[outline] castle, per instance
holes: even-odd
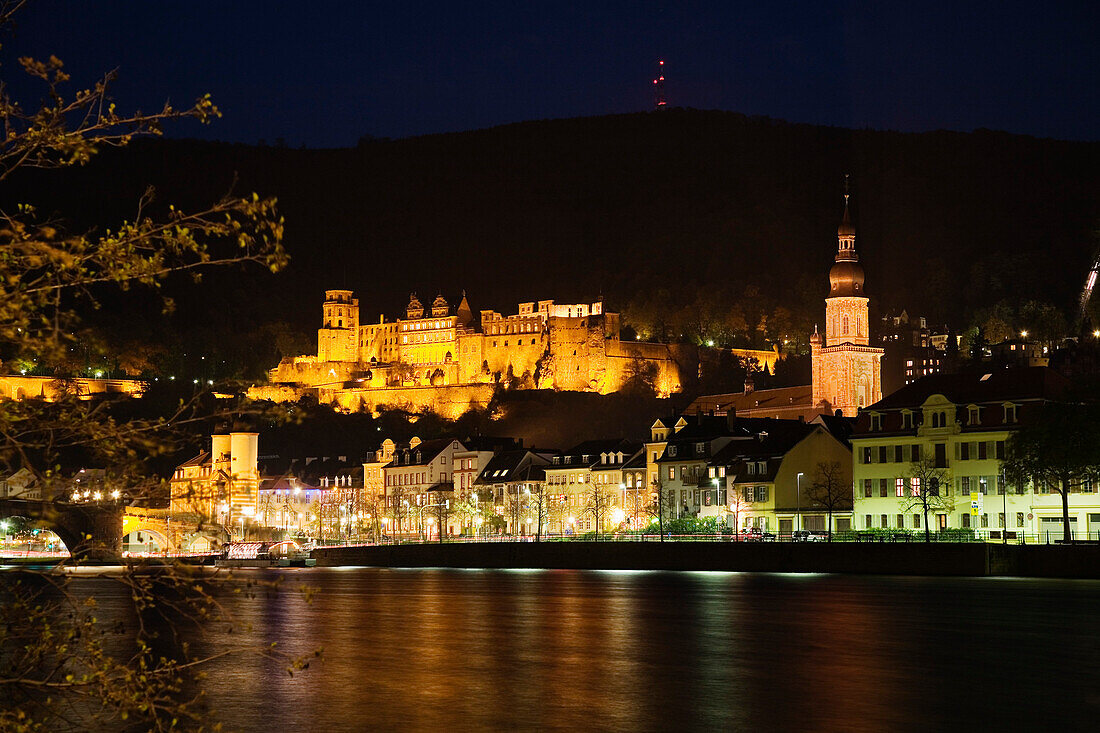
[[[427,309],[413,293],[402,318],[362,324],[359,303],[351,290],[328,290],[322,308],[322,327],[318,330],[317,354],[284,359],[270,374],[271,385],[250,389],[250,397],[293,400],[305,389],[316,389],[323,400],[335,402],[347,409],[374,409],[382,405],[428,408],[452,417],[472,407],[487,405],[496,386],[610,393],[620,390],[634,374],[644,373],[651,377],[659,397],[680,391],[687,371],[697,376],[701,350],[691,345],[621,341],[619,313],[607,312],[602,301],[564,305],[551,300],[520,303],[516,314],[507,315],[483,309],[476,318],[464,294],[456,309],[440,294]],[[773,369],[779,351],[733,350],[734,356],[756,362],[759,369]]]

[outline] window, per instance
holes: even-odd
[[[873,496],[873,479],[863,479],[864,497],[869,498]]]
[[[1005,523],[1006,519],[1005,514],[1002,512],[998,514],[998,528],[1005,528]]]
[[[1024,527],[1024,512],[1016,512],[1016,528],[1020,528]]]
[[[982,476],[978,478],[979,490],[981,494],[985,495],[988,494],[988,483],[989,485],[988,477]]]
[[[1001,440],[995,442],[995,457],[999,460],[1003,460],[1005,457],[1005,441]]]
[[[668,470],[668,479],[670,480],[674,480],[675,478],[675,467],[669,465]]]
[[[883,478],[878,480],[879,484],[879,497],[888,497],[888,479]]]
[[[863,447],[863,463],[868,464],[872,463],[872,451],[871,447]]]
[[[903,453],[904,453],[902,445],[895,445],[894,448],[894,462],[899,463],[904,462]]]
[[[921,496],[921,478],[915,477],[910,480],[910,486],[911,496]]]
[[[755,489],[756,502],[766,502],[768,495],[768,486],[757,486]]]
[[[866,514],[864,518],[864,527],[868,529],[872,528],[872,515]]]
[[[753,487],[744,487],[742,490],[742,499],[744,502],[751,503],[754,501],[754,491]]]
[[[888,527],[888,515],[884,514],[880,514],[880,525],[883,529]]]
[[[878,414],[870,414],[871,429],[873,431],[882,431],[882,416]]]
[[[971,516],[967,513],[963,513],[961,516],[961,528],[971,528]]]
[[[1017,406],[1013,404],[1006,404],[1004,407],[1004,423],[1014,423],[1017,421],[1016,414],[1016,410]]]
[[[712,491],[704,491],[704,505],[710,506],[712,502]]]
[[[964,476],[959,478],[960,484],[960,493],[966,495],[970,494],[971,488],[971,482],[970,477]]]
[[[913,424],[912,413],[908,410],[902,411],[902,425],[903,429],[913,429]]]
[[[921,526],[921,514],[917,513],[913,513],[913,528],[919,529]]]
[[[940,491],[939,478],[937,477],[929,477],[928,492],[930,496],[939,496]]]
[[[997,495],[1004,495],[1006,492],[1006,482],[1005,477],[1002,473],[1001,475],[997,476]]]
[[[980,514],[981,524],[981,528],[988,528],[989,524],[989,517],[987,513]]]
[[[887,446],[880,446],[878,449],[878,463],[887,463]]]
[[[936,468],[947,468],[946,449],[946,444],[942,443],[938,443],[934,445],[934,464]]]
[[[905,497],[905,488],[906,480],[903,478],[895,478],[895,497]]]
[[[900,529],[905,527],[904,518],[904,514],[896,514],[896,527]]]
[[[970,460],[970,442],[964,442],[959,444],[960,452],[959,456],[960,460]]]
[[[921,446],[918,444],[912,444],[911,447],[911,462],[915,463],[921,461]]]

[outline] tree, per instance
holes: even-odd
[[[665,541],[665,535],[664,528],[667,511],[671,497],[666,497],[662,481],[659,476],[651,480],[650,489],[650,501],[646,506],[647,512],[651,517],[657,519],[660,539],[661,543]]]
[[[611,498],[605,490],[604,485],[591,480],[590,475],[590,482],[583,492],[584,497],[586,502],[581,514],[592,518],[595,531],[595,540],[598,542],[602,522],[605,520],[611,504]]]
[[[659,371],[655,362],[644,359],[640,354],[635,353],[626,366],[624,377],[620,390],[627,394],[651,398],[657,395],[658,388],[657,381]]]
[[[851,482],[847,480],[841,464],[835,460],[831,462],[818,462],[813,480],[806,493],[808,499],[826,510],[827,514],[828,542],[832,540],[833,513],[839,509],[851,508],[853,504],[853,495]],[[925,524],[927,530],[927,520]]]
[[[1007,478],[1021,491],[1029,482],[1036,486],[1046,483],[1061,495],[1063,526],[1063,541],[1069,543],[1073,541],[1069,520],[1068,493],[1080,489],[1084,482],[1095,482],[1100,476],[1100,406],[1091,401],[1050,403],[1044,406],[1036,417],[1025,424],[1009,438],[1006,448],[1006,459],[1003,466]]]
[[[910,463],[909,474],[904,495],[898,498],[901,509],[905,512],[920,511],[923,516],[925,542],[930,542],[929,515],[936,512],[951,512],[955,505],[949,494],[949,478],[945,468],[937,465],[934,458],[929,457]]]
[[[749,510],[751,503],[746,500],[744,495],[735,488],[729,488],[727,492],[728,504],[727,502],[728,511],[733,515],[734,523],[734,532],[740,534],[740,515],[744,512]]]

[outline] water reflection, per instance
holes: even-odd
[[[251,628],[216,629],[196,643],[196,652],[217,652],[230,643],[270,644],[299,655],[323,646],[325,658],[306,672],[290,676],[280,661],[250,654],[218,666],[207,681],[212,705],[232,730],[302,729],[333,731],[376,729],[562,728],[660,730],[922,730],[1046,727],[1060,718],[1085,722],[1100,712],[1093,665],[1100,648],[1094,615],[1100,600],[1100,582],[985,579],[870,578],[713,573],[513,572],[354,569],[285,571],[283,592],[227,599],[235,615],[251,621]],[[318,588],[312,605],[292,589],[303,582]],[[255,571],[258,578],[278,573]]]

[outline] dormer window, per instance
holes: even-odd
[[[1017,405],[1009,403],[1004,404],[1004,423],[1013,423],[1017,422]]]
[[[554,456],[552,460],[553,464],[560,464],[561,460],[561,456]]]
[[[675,445],[672,445],[668,446],[668,455],[671,457],[675,457],[677,454],[677,449]]]
[[[968,408],[968,425],[974,426],[980,424],[981,420],[980,414],[981,408],[976,405],[970,405]]]
[[[696,444],[696,449],[697,455],[701,455],[705,454],[706,450],[706,442],[700,442]]]
[[[871,431],[882,431],[882,415],[877,413],[870,413],[870,427]]]

